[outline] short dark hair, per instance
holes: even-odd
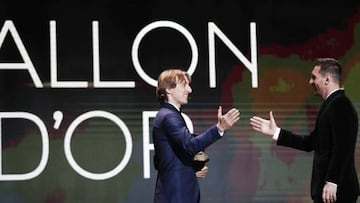
[[[335,82],[339,84],[341,83],[341,81],[342,67],[339,61],[333,58],[317,58],[316,61],[315,66],[320,66],[320,74],[324,75],[326,73],[332,74],[331,75],[334,81]]]
[[[169,69],[164,71],[160,74],[158,78],[158,82],[156,90],[156,95],[158,100],[161,104],[167,101],[168,101],[166,90],[168,88],[175,88],[177,83],[180,82],[187,80],[188,80],[190,84],[191,80],[191,79],[190,75],[186,72],[182,70],[178,69]]]

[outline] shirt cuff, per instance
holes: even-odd
[[[336,187],[337,187],[337,184],[330,182],[326,181],[326,183],[330,184]]]
[[[272,138],[274,140],[278,140],[278,139],[280,132],[281,129],[278,127],[277,127],[274,134]]]
[[[219,132],[220,136],[223,136],[224,135],[224,131],[220,130],[217,126],[218,134]]]

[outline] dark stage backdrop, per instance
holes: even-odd
[[[184,107],[184,112],[191,118],[194,132],[201,133],[216,121],[217,106],[222,105],[225,110],[233,106],[241,110],[241,119],[232,130],[226,133],[224,138],[206,150],[210,157],[208,176],[200,182],[202,203],[267,202],[310,202],[309,188],[313,154],[277,147],[270,138],[256,133],[249,127],[249,118],[254,115],[267,117],[270,110],[274,112],[278,125],[300,133],[307,133],[313,129],[314,121],[321,99],[313,95],[313,91],[308,82],[314,59],[318,57],[336,57],[344,64],[344,89],[360,111],[359,81],[360,77],[360,4],[340,2],[272,1],[128,1],[93,0],[83,1],[19,1],[1,0],[0,5],[0,127],[1,131],[0,182],[0,202],[17,203],[84,203],[129,203],[152,202],[156,176],[152,161],[153,149],[151,138],[151,121],[159,107],[155,97],[155,81],[162,70],[173,67],[178,67],[191,73],[193,93],[189,104]],[[359,143],[356,154],[356,168],[360,171]]]

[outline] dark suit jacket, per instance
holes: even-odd
[[[221,137],[215,124],[202,134],[195,137],[190,133],[182,116],[171,104],[166,103],[162,105],[153,122],[153,141],[155,149],[154,164],[158,172],[155,191],[154,202],[157,203],[197,203],[200,199],[200,191],[194,168],[192,166],[192,161],[195,154],[203,150]]]
[[[338,184],[337,193],[338,200],[347,197],[355,197],[359,195],[359,188],[358,179],[355,167],[354,158],[358,127],[358,120],[357,113],[351,102],[345,95],[344,90],[338,90],[331,94],[323,103],[318,113],[314,131],[309,135],[305,136],[297,135],[282,129],[278,139],[277,144],[294,148],[306,151],[310,151],[314,150],[313,168],[312,172],[311,187],[311,194],[313,199],[322,195],[323,187],[326,181]]]

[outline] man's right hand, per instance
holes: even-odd
[[[267,120],[257,116],[252,116],[254,117],[250,118],[250,124],[254,130],[270,136],[272,136],[274,135],[277,128],[277,127],[272,111],[270,111],[269,116],[270,116],[270,120]]]

